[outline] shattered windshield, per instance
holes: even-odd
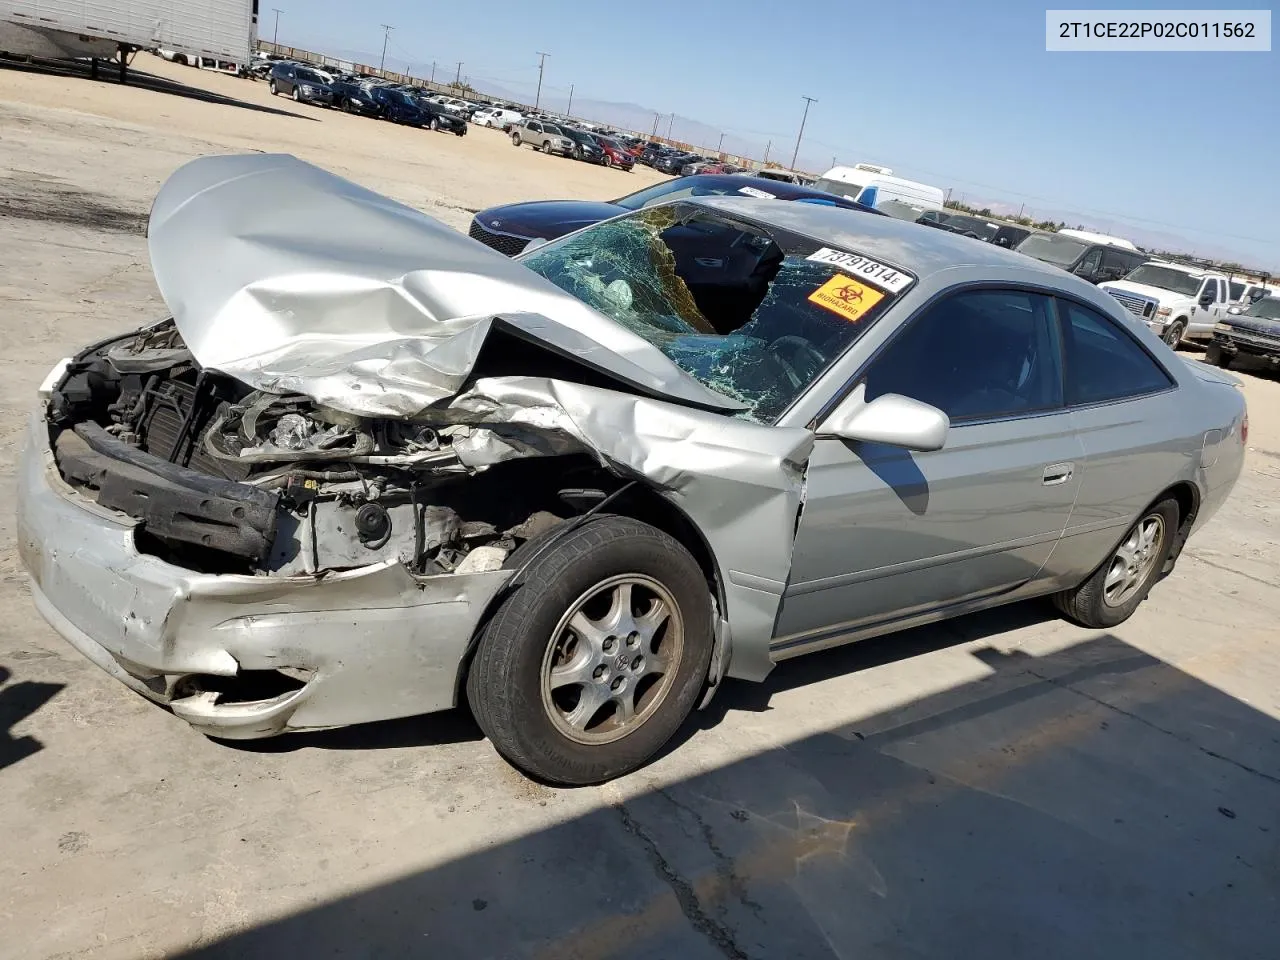
[[[868,329],[892,299],[888,289],[901,290],[910,278],[885,266],[894,281],[884,289],[851,277],[822,257],[828,255],[865,265],[871,262],[823,248],[819,241],[725,217],[693,205],[678,203],[641,210],[544,245],[519,258],[524,265],[652,344],[700,383],[747,406],[742,416],[770,424],[850,345]]]
[[[1253,303],[1245,313],[1246,316],[1280,320],[1280,297],[1266,297]]]

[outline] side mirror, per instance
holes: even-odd
[[[1201,294],[1198,299],[1198,303],[1201,307],[1208,308],[1214,303],[1215,298],[1212,292],[1206,292]]]
[[[896,394],[886,394],[865,405],[858,405],[850,412],[837,411],[820,430],[820,434],[834,435],[846,440],[877,443],[918,451],[934,451],[943,448],[950,425],[947,415],[933,406]]]

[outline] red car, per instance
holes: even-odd
[[[635,161],[634,156],[619,142],[609,138],[597,135],[595,139],[601,145],[603,152],[603,157],[602,161],[605,165],[615,167],[627,171],[631,171]]]

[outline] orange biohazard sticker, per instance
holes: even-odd
[[[836,274],[808,296],[809,301],[840,315],[850,322],[857,322],[882,299],[884,294],[843,274]]]

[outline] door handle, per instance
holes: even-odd
[[[1052,464],[1045,467],[1042,476],[1042,483],[1046,486],[1060,485],[1069,481],[1073,475],[1074,465],[1068,462]]]

